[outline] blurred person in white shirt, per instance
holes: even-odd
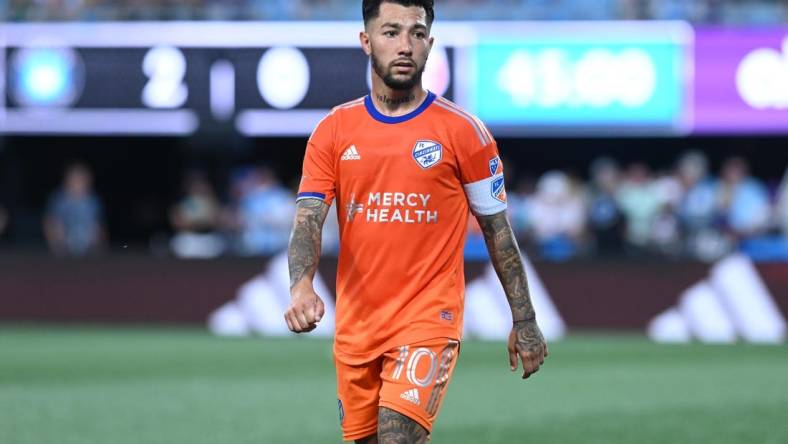
[[[586,225],[586,219],[585,206],[581,195],[570,179],[565,173],[558,171],[548,171],[538,180],[536,192],[529,201],[529,210],[531,225],[536,241],[539,245],[543,255],[549,259],[562,260],[578,254],[584,240]]]
[[[649,169],[644,163],[634,163],[628,167],[625,177],[617,194],[617,200],[626,220],[626,239],[629,244],[637,248],[644,248],[649,245],[652,235],[652,228],[657,217],[661,210],[664,203],[663,198],[657,191],[654,185],[654,181]]]

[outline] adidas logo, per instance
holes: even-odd
[[[421,404],[420,403],[418,391],[415,387],[402,393],[400,396],[403,399],[413,403],[417,405]]]
[[[355,145],[352,145],[348,148],[347,148],[341,157],[341,161],[348,160],[360,160],[361,158],[360,154],[359,154]]]

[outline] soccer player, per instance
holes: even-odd
[[[451,102],[422,88],[421,78],[433,41],[430,30],[434,17],[433,0],[363,0],[364,31],[360,33],[361,46],[373,63],[371,94],[336,107],[316,127],[307,144],[289,253],[291,301],[284,318],[293,332],[310,332],[324,313],[324,304],[311,285],[320,253],[322,224],[332,201],[336,200],[340,225],[340,249],[337,275],[336,330],[334,348],[340,416],[344,439],[361,443],[423,443],[428,439],[456,361],[462,329],[464,293],[463,248],[470,209],[481,225],[491,258],[512,310],[513,324],[508,344],[510,370],[515,371],[521,359],[526,378],[538,370],[548,350],[535,319],[519,249],[505,214],[506,204],[502,167],[495,140],[480,121]]]

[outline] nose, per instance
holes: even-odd
[[[404,56],[408,56],[412,55],[413,47],[410,35],[407,33],[402,33],[399,40],[399,44],[398,55]]]

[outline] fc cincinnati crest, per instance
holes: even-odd
[[[504,180],[503,176],[494,179],[491,183],[491,191],[492,197],[501,202],[506,202],[506,197],[505,193]]]
[[[493,175],[497,174],[500,164],[500,159],[497,155],[496,157],[490,160],[489,163],[490,174]]]
[[[413,148],[413,158],[422,168],[426,169],[432,167],[440,161],[442,157],[442,147],[439,143],[427,140],[419,140]]]

